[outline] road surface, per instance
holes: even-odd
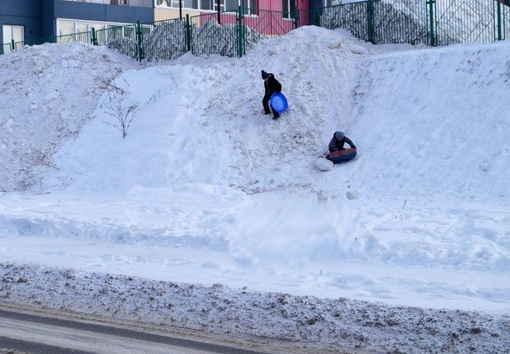
[[[94,321],[89,318],[82,318],[78,315],[68,318],[56,313],[43,313],[0,303],[0,353],[8,353],[10,349],[15,353],[50,353],[54,354],[67,353],[83,354],[88,353],[158,354],[172,354],[233,353],[246,354],[269,353],[273,352],[265,349],[249,347],[250,343],[233,339],[229,342],[222,339],[214,340],[206,335],[202,336],[196,332],[169,333],[155,327],[150,328],[103,321]]]

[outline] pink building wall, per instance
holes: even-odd
[[[279,36],[287,33],[298,27],[310,24],[309,17],[310,19],[308,7],[309,5],[309,0],[297,0],[297,6],[299,21],[294,18],[295,12],[291,15],[282,13],[282,0],[260,0],[259,5],[258,14],[246,15],[243,18],[243,24],[260,33],[271,36]],[[222,13],[220,16],[222,25],[230,24],[237,25],[237,13]],[[199,26],[203,27],[206,22],[210,20],[217,20],[217,13],[208,12],[200,14]]]
[[[259,0],[259,7],[260,9],[276,11],[282,11],[282,0]],[[297,8],[301,10],[308,10],[309,8],[309,0],[295,0]]]

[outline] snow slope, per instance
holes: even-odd
[[[283,37],[264,41],[240,59],[219,57],[199,58],[187,54],[176,61],[139,64],[103,48],[82,45],[42,45],[0,56],[0,101],[7,109],[0,112],[2,147],[0,214],[0,296],[5,300],[225,333],[285,339],[316,345],[325,350],[372,350],[378,352],[505,352],[509,346],[510,273],[509,144],[509,101],[504,98],[510,87],[509,42],[431,48],[396,45],[373,46],[356,40],[344,31],[330,31],[312,26],[298,29]],[[356,160],[320,173],[315,166],[336,129],[345,131],[359,149]],[[276,74],[291,108],[277,122],[262,114],[262,69]],[[119,120],[130,107],[135,113],[123,139]]]

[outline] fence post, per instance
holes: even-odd
[[[299,18],[300,20],[299,10],[296,5],[296,7],[294,7],[294,14],[293,19],[294,29],[298,28],[299,26]]]
[[[219,25],[221,25],[221,13],[220,4],[220,0],[217,0],[217,20]]]
[[[142,45],[142,33],[140,21],[137,21],[136,26],[137,46],[137,60],[140,61],[144,58],[143,50]]]
[[[318,5],[315,8],[315,10],[313,16],[314,20],[313,24],[317,26],[321,26],[321,21],[322,9],[323,8]]]
[[[95,28],[92,27],[91,30],[92,36],[91,41],[94,46],[97,46],[98,44],[98,42]]]
[[[243,8],[241,4],[238,8],[238,14],[237,18],[238,26],[238,58],[242,57],[244,50],[244,45],[243,24]]]
[[[376,44],[375,41],[375,35],[374,14],[374,7],[373,0],[368,0],[367,3],[367,21],[368,41],[372,43],[372,44]]]
[[[430,38],[429,38],[431,47],[432,46],[437,46],[437,40],[436,36],[437,36],[435,29],[435,8],[436,0],[427,0],[426,4],[428,5],[429,9],[429,25],[428,23],[429,28]]]
[[[186,14],[185,24],[186,42],[186,51],[190,51],[191,49],[191,29],[190,18],[189,14]]]
[[[499,41],[504,39],[503,31],[502,30],[502,26],[503,22],[501,8],[501,1],[497,0],[499,1],[496,1],[497,11],[497,40]]]

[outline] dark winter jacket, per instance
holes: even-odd
[[[274,92],[280,93],[282,89],[282,88],[281,84],[277,81],[272,73],[268,73],[268,79],[264,81],[265,93],[265,97],[270,97]]]
[[[335,151],[344,150],[344,145],[345,143],[349,144],[351,148],[357,148],[349,138],[345,136],[342,140],[337,140],[334,135],[329,144],[329,151],[331,152]]]

